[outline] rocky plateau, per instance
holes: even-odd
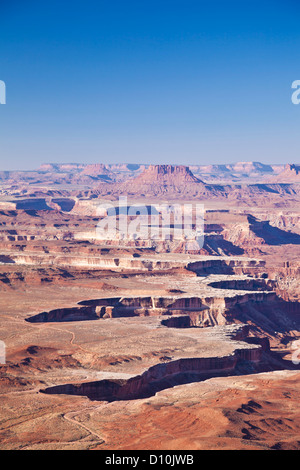
[[[5,345],[5,360],[0,366],[0,449],[178,450],[221,449],[300,449],[300,368],[297,353],[300,343],[300,269],[299,258],[300,236],[300,185],[298,165],[265,165],[258,162],[241,162],[227,165],[205,165],[73,164],[44,164],[35,172],[0,172],[0,339]],[[173,235],[157,238],[121,237],[120,221],[135,222],[137,217],[129,212],[130,205],[155,205],[159,223],[163,218],[157,206],[175,203],[181,208],[195,203],[204,205],[203,235],[187,242],[183,235],[177,236],[181,224],[172,223]],[[98,210],[108,203],[113,209],[119,227],[114,237],[106,238],[99,233],[99,222],[113,219],[109,211]],[[120,209],[118,197],[125,197],[127,202]]]

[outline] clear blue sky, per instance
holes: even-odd
[[[32,169],[44,162],[105,162],[203,164],[254,160],[266,163],[300,162],[299,141],[300,107],[291,103],[291,83],[300,78],[300,2],[296,0],[243,1],[239,0],[84,0],[0,0],[0,79],[7,83],[7,105],[0,105],[0,169]]]

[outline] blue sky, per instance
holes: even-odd
[[[45,162],[103,162],[204,164],[254,160],[266,163],[300,162],[299,143],[300,107],[291,103],[291,83],[300,78],[300,5],[298,1],[254,0],[246,2],[234,0],[199,1],[191,0],[118,0],[28,1],[0,0],[0,80],[5,81],[7,89],[7,105],[0,105],[0,169],[32,169]]]

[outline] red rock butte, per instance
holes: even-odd
[[[135,179],[135,183],[149,184],[151,185],[156,183],[158,184],[175,185],[179,185],[183,183],[204,183],[195,176],[190,170],[188,166],[180,165],[175,166],[171,165],[151,165],[140,175]]]

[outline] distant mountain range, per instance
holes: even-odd
[[[45,164],[35,171],[24,171],[0,172],[0,194],[10,197],[5,201],[14,203],[25,198],[26,208],[28,204],[27,198],[41,199],[40,204],[45,204],[47,198],[60,199],[71,198],[74,204],[80,200],[95,200],[103,198],[116,200],[121,196],[137,199],[143,198],[173,201],[182,200],[214,201],[213,204],[223,201],[224,205],[236,204],[248,206],[261,206],[266,204],[270,207],[290,207],[300,202],[300,165],[266,165],[256,162],[241,162],[236,164],[200,166],[170,165],[96,164]]]
[[[136,193],[144,188],[145,192],[164,193],[167,187],[172,187],[184,192],[193,193],[196,187],[198,194],[201,184],[203,189],[206,193],[208,185],[219,185],[223,186],[232,185],[276,184],[287,183],[291,184],[300,182],[300,165],[293,164],[281,165],[268,165],[258,162],[239,162],[231,164],[212,165],[193,165],[189,167],[182,165],[169,165],[119,164],[115,163],[111,164],[57,163],[42,164],[36,171],[0,171],[0,181],[5,184],[46,185],[62,186],[66,187],[70,185],[78,187],[97,188],[104,184],[119,184],[120,188],[112,188],[113,193],[119,190]],[[216,191],[217,187],[209,189]]]
[[[115,181],[120,182],[137,176],[147,169],[157,165],[116,163],[108,164],[99,163],[95,164],[73,163],[48,163],[40,166],[37,170],[31,171],[4,171],[0,172],[0,181],[5,181],[44,182],[51,181],[58,184],[87,184],[99,181]],[[275,177],[277,182],[281,182],[282,178],[286,180],[292,180],[293,178],[297,181],[294,168],[298,168],[298,165],[288,165],[289,169],[286,168],[284,164],[280,165],[269,165],[258,162],[238,162],[230,164],[190,165],[189,169],[195,177],[206,182],[236,183],[259,182],[266,181],[266,178]],[[172,165],[160,165],[164,168]],[[174,167],[179,167],[182,165],[174,165]]]

